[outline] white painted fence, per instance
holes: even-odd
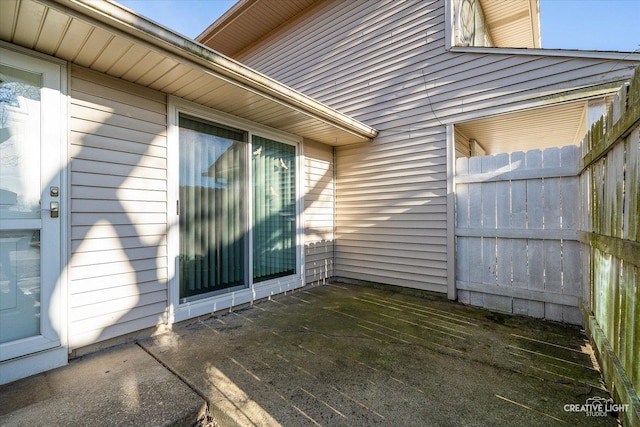
[[[576,324],[582,323],[578,305],[581,289],[580,248],[577,238],[580,205],[577,169],[580,154],[578,146],[569,147],[457,159],[456,168],[456,283],[459,301],[472,305],[509,313],[519,314]]]

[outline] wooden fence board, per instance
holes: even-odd
[[[579,197],[579,191],[575,191],[578,184],[578,178],[568,177],[563,177],[560,181],[561,205],[560,215],[561,221],[561,228],[575,230],[579,228],[579,216],[580,212]],[[561,166],[576,167],[579,160],[579,151],[571,146],[561,148]]]
[[[638,422],[640,404],[637,397],[640,392],[640,293],[638,282],[640,263],[639,225],[640,189],[640,68],[637,68],[630,86],[621,88],[606,116],[596,123],[581,144],[580,179],[583,213],[580,224],[582,230],[577,234],[581,243],[583,283],[581,301],[584,312],[588,314],[588,328],[594,339],[599,357],[604,358],[603,375],[612,389],[614,397],[622,403],[632,403],[633,408],[621,414],[625,423],[631,425]]]
[[[576,225],[578,214],[573,211],[568,224],[562,219],[563,201],[569,203],[574,210],[578,188],[576,174],[579,151],[578,146],[560,149],[534,150],[526,153],[518,152],[457,160],[459,169],[456,176],[457,208],[457,284],[460,301],[496,310],[575,323],[581,323],[577,305],[580,286],[579,248],[576,229],[567,227]],[[568,246],[570,258],[562,251],[568,241],[575,244]],[[565,285],[565,277],[572,282]]]
[[[482,213],[481,184],[468,184],[469,200],[469,225],[475,227],[482,227]],[[469,175],[476,173],[481,173],[481,158],[477,157],[469,158]]]
[[[624,222],[625,226],[623,238],[630,240],[640,241],[639,223],[640,201],[640,127],[637,127],[630,135],[626,142],[627,160],[625,178],[625,189],[627,190],[625,194],[625,205],[629,208],[625,210]]]
[[[581,296],[581,267],[580,262],[574,262],[580,259],[580,243],[575,241],[565,240],[562,244],[562,272],[563,276],[562,280],[563,286],[563,294],[568,295],[577,296]]]
[[[512,239],[511,244],[512,276],[512,284],[515,289],[527,289],[529,281],[528,274],[527,249],[527,240],[522,238],[520,239]],[[524,180],[511,181],[511,210],[510,221],[511,229],[523,230],[527,228],[527,194],[526,192],[527,182]],[[544,303],[537,301],[532,301],[528,298],[518,298],[514,296],[512,305],[513,313],[517,314],[528,315],[534,317],[543,317],[544,313]],[[525,152],[513,152],[510,157],[512,171],[520,171],[525,169]]]
[[[527,210],[528,228],[535,229],[543,229],[543,193],[542,180],[533,179],[527,181],[526,191],[527,199]],[[526,168],[532,170],[540,170],[542,167],[542,152],[539,150],[533,150],[526,153]]]
[[[501,286],[512,283],[512,239],[496,238],[496,254],[500,254],[496,259],[496,285]],[[511,221],[511,189],[510,182],[499,181],[495,183],[496,193],[496,229],[509,229]],[[497,295],[489,298],[489,304],[498,310],[512,312],[512,298],[505,296]],[[503,153],[495,156],[495,170],[510,170],[510,158],[509,154]]]

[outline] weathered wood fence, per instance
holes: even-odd
[[[579,158],[579,147],[569,147],[457,159],[456,168],[456,240],[457,244],[456,281],[459,301],[499,311],[580,324],[581,316],[578,306],[581,289],[579,244],[577,238],[579,215],[579,203],[577,169]]]
[[[640,150],[640,68],[638,68],[630,86],[621,88],[607,115],[594,125],[581,146],[580,183],[583,205],[579,239],[582,244],[584,284],[583,288],[582,307],[587,328],[595,345],[605,379],[617,403],[631,403],[630,410],[622,414],[626,425],[640,426],[640,340]]]
[[[495,310],[584,325],[593,343],[606,381],[617,403],[629,404],[628,410],[621,414],[625,425],[640,425],[640,226],[640,67],[629,85],[621,88],[606,116],[594,125],[580,147],[571,147],[456,159],[456,286],[460,302]]]

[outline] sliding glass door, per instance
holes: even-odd
[[[249,131],[235,128],[180,113],[178,117],[179,159],[179,195],[178,208],[179,242],[178,265],[179,299],[183,303],[249,287],[253,284],[296,274],[297,263],[296,146],[255,135],[250,135]]]
[[[294,274],[296,265],[296,210],[295,175],[295,147],[261,137],[253,136],[252,140],[253,144],[252,169],[253,173],[252,185],[253,199],[253,279],[256,282]]]
[[[246,186],[245,171],[247,140],[247,132],[212,124],[189,116],[180,115],[179,122],[180,167],[179,212],[180,242],[179,266],[180,296],[181,300],[192,299],[197,296],[231,288],[246,286],[245,274],[246,266],[246,212],[244,195]]]

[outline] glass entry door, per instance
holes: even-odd
[[[61,132],[60,69],[59,65],[0,48],[0,362],[59,346],[60,308],[51,300],[60,277],[60,202],[61,198],[60,175]]]

